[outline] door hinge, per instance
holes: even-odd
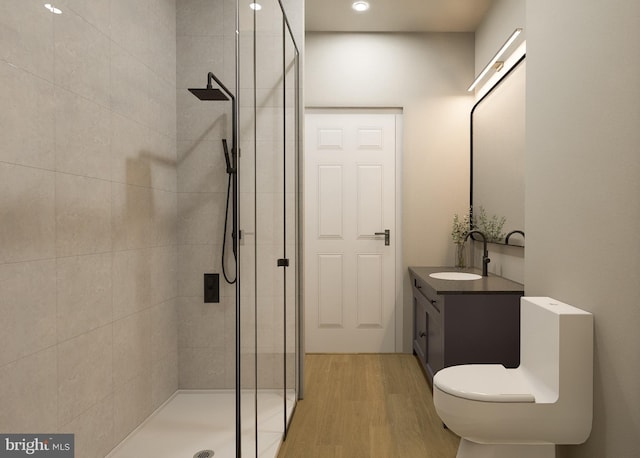
[[[280,267],[289,267],[289,259],[286,258],[282,258],[277,260],[277,266]]]

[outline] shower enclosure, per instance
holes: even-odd
[[[240,399],[241,428],[259,442],[265,425],[270,425],[285,434],[297,397],[299,368],[298,263],[299,251],[298,216],[299,113],[299,53],[286,16],[278,0],[267,0],[252,8],[240,7],[239,24],[239,55],[238,84],[240,88],[239,129],[240,146],[239,165],[240,247],[239,287],[239,355]],[[249,447],[249,456],[260,451],[260,445],[242,439],[243,455]],[[269,408],[275,398],[281,403],[277,413]]]
[[[226,12],[236,7],[236,1],[224,0],[221,11],[211,2],[188,2],[189,15],[203,15],[212,7],[218,14],[209,27],[219,27],[222,35],[203,38],[197,30],[191,35],[188,21],[183,34],[178,20],[178,137],[188,163],[190,154],[215,158],[210,167],[210,177],[191,183],[179,201],[179,226],[191,224],[195,235],[201,230],[200,224],[213,221],[212,231],[202,232],[202,240],[183,240],[186,249],[180,261],[189,266],[192,258],[201,258],[203,246],[213,245],[201,272],[220,272],[220,298],[224,316],[207,312],[217,304],[204,304],[192,298],[194,307],[184,321],[200,323],[197,335],[182,334],[180,344],[184,346],[186,374],[194,374],[194,379],[180,388],[199,389],[234,388],[236,452],[238,456],[262,456],[284,436],[295,405],[298,379],[298,212],[299,98],[299,52],[282,5],[278,0],[237,4],[236,16]],[[225,349],[199,348],[203,336],[199,333],[216,327],[201,326],[208,319],[225,321],[224,335],[210,339],[219,342]],[[181,66],[181,50],[193,47],[202,53],[193,54],[192,65]],[[183,4],[177,1],[178,19]],[[186,165],[200,169],[201,163]],[[178,162],[179,184],[182,163]],[[224,377],[217,375],[224,366]],[[180,205],[185,200],[185,213]]]
[[[62,0],[53,6],[37,0],[0,1],[0,127],[0,286],[0,431],[4,434],[75,434],[75,456],[91,458],[142,456],[205,456],[208,449],[217,457],[271,457],[284,436],[294,409],[300,383],[299,352],[299,253],[300,58],[295,36],[302,37],[303,2],[271,0],[254,3],[235,0]],[[194,96],[188,88],[205,88],[211,82],[211,92]],[[291,28],[287,13],[296,16],[297,32]],[[218,287],[212,303],[203,298]]]

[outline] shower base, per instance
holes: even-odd
[[[214,458],[235,458],[235,395],[233,390],[179,390],[115,448],[106,458],[139,458],[143,456],[159,458],[193,457],[198,451],[211,450],[215,452]],[[264,390],[257,393],[258,423],[258,458],[276,458],[281,441],[284,421],[282,410],[284,393],[280,391]],[[242,392],[242,456],[256,456],[255,431],[255,396],[253,392]],[[292,390],[287,392],[287,418],[289,418],[295,402],[295,394]]]

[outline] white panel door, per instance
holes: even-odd
[[[395,212],[396,114],[306,114],[305,121],[305,323],[307,352],[368,353],[395,351]],[[389,231],[389,245],[385,245],[385,236],[374,234]]]

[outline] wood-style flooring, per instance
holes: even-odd
[[[278,458],[373,458],[454,458],[460,438],[444,427],[434,408],[430,389],[418,362],[413,355],[403,354],[310,354],[305,356],[305,399],[298,402],[288,435],[281,447]]]

